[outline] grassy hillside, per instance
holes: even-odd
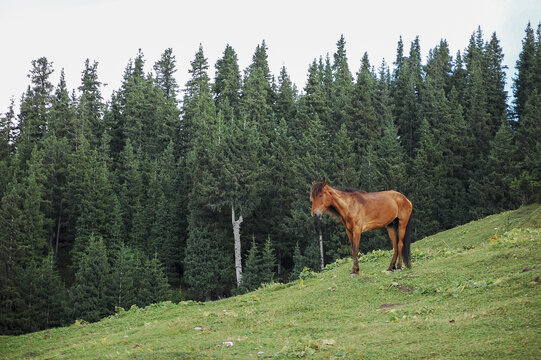
[[[350,278],[351,259],[339,261],[320,274],[303,273],[304,280],[288,284],[272,284],[252,293],[211,303],[183,302],[179,304],[163,303],[119,313],[94,324],[77,323],[71,326],[15,337],[0,337],[0,358],[59,358],[92,359],[123,358],[131,359],[280,358],[302,357],[327,359],[464,358],[532,359],[541,357],[541,299],[539,280],[541,276],[541,206],[534,205],[467,224],[414,243],[412,247],[413,269],[391,274],[384,273],[390,259],[390,252],[376,251],[361,258],[361,276]],[[230,348],[223,343],[229,341],[234,344]]]

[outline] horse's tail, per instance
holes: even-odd
[[[402,258],[403,256],[404,263],[407,268],[411,268],[411,253],[410,249],[411,241],[411,231],[412,223],[413,211],[411,212],[406,228],[405,233],[403,241]]]

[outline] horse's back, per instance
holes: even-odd
[[[367,193],[360,194],[364,201],[364,205],[368,213],[377,213],[380,217],[392,218],[391,221],[396,217],[400,217],[402,213],[406,212],[409,216],[412,207],[411,203],[406,196],[401,193],[393,190]]]

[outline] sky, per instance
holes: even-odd
[[[293,81],[301,91],[306,82],[308,67],[315,58],[334,54],[339,37],[344,34],[350,70],[354,76],[359,69],[362,56],[367,51],[372,66],[379,67],[383,58],[391,65],[395,59],[398,39],[402,36],[407,54],[411,42],[419,35],[423,63],[429,50],[439,44],[441,39],[447,39],[452,55],[465,49],[473,32],[480,26],[487,41],[495,31],[505,56],[509,91],[527,22],[531,22],[534,29],[541,20],[541,0],[457,0],[449,1],[427,0],[331,0],[276,0],[272,1],[240,0],[215,1],[203,0],[181,1],[154,0],[0,0],[0,113],[5,113],[13,96],[18,114],[20,97],[30,84],[31,61],[44,56],[53,63],[54,72],[50,81],[56,86],[63,67],[69,90],[79,87],[85,60],[98,61],[98,79],[107,85],[101,89],[104,99],[109,101],[112,91],[119,89],[126,64],[142,49],[146,62],[145,69],[149,73],[166,48],[172,48],[176,59],[178,84],[183,88],[188,78],[188,70],[200,43],[209,62],[209,75],[214,78],[214,66],[228,44],[236,50],[242,71],[250,64],[256,46],[265,40],[268,50],[268,59],[271,72],[277,77],[284,65]]]

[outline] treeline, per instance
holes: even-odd
[[[29,76],[31,82],[16,112],[14,102],[0,120],[0,333],[14,334],[60,325],[80,318],[91,322],[114,312],[116,307],[142,306],[165,299],[214,299],[255,289],[263,282],[295,279],[305,266],[314,270],[351,252],[342,226],[327,217],[320,223],[310,218],[309,187],[324,177],[333,185],[375,191],[393,188],[406,194],[414,204],[414,235],[416,239],[486,215],[541,199],[541,25],[535,32],[528,24],[513,86],[513,108],[508,109],[502,49],[495,33],[487,41],[480,28],[472,34],[468,47],[452,57],[445,39],[430,50],[423,65],[418,37],[411,42],[408,54],[400,38],[392,69],[384,60],[376,70],[365,53],[355,77],[349,68],[344,37],[338,39],[336,53],[312,61],[303,91],[296,89],[284,66],[276,78],[269,70],[265,41],[257,46],[250,65],[242,73],[234,49],[228,45],[215,65],[213,80],[201,46],[190,65],[188,82],[181,91],[175,80],[176,60],[171,49],[167,49],[147,74],[141,50],[126,66],[121,86],[107,102],[102,98],[97,62],[85,61],[80,87],[69,92],[62,72],[57,86],[49,82],[54,66],[46,57],[33,61]],[[363,234],[361,251],[390,247],[386,233]]]

